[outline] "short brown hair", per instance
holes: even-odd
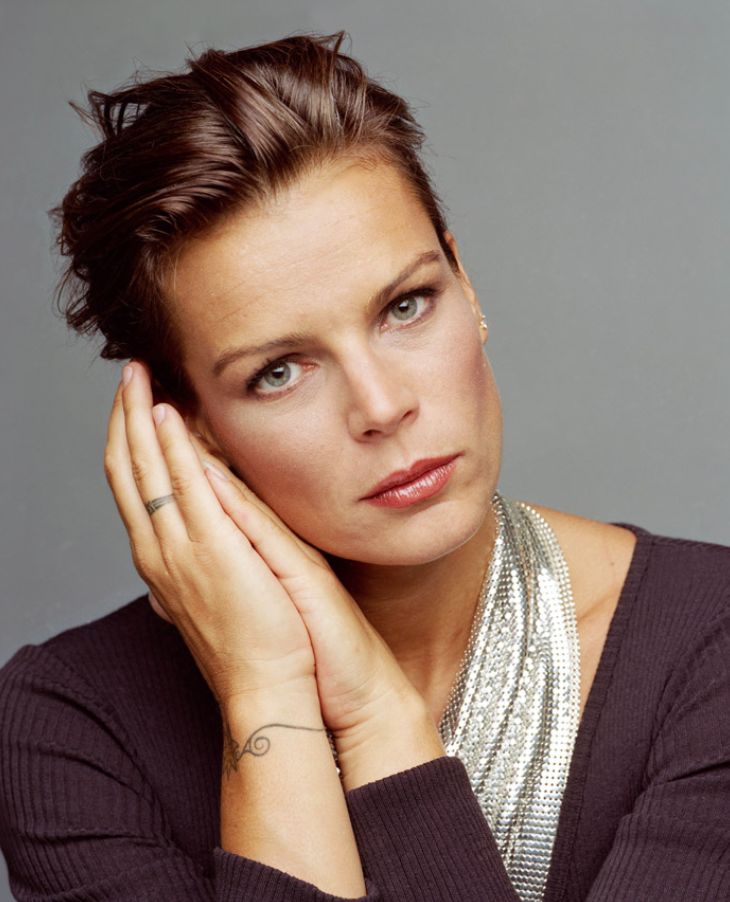
[[[104,339],[101,356],[106,359],[140,359],[149,364],[159,389],[182,404],[191,397],[172,322],[163,304],[163,281],[173,253],[185,241],[237,209],[262,202],[316,166],[341,155],[396,164],[427,211],[449,264],[456,270],[456,261],[444,236],[446,226],[441,204],[419,155],[425,138],[406,101],[369,78],[359,62],[339,51],[346,31],[328,35],[297,35],[231,52],[209,49],[187,60],[187,71],[143,79],[139,72],[113,93],[87,92],[88,110],[72,102],[72,107],[101,134],[102,140],[83,155],[81,175],[50,214],[57,228],[56,246],[68,261],[56,291],[57,303],[69,326],[82,334],[101,333]]]

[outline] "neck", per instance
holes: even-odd
[[[339,559],[332,560],[332,567],[370,622],[385,640],[409,679],[424,698],[436,717],[444,705],[466,647],[479,593],[490,559],[496,535],[496,519],[490,506],[481,526],[473,536],[457,549],[434,561],[414,566],[386,566]]]

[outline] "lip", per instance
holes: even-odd
[[[359,500],[367,500],[372,499],[392,489],[410,484],[428,472],[449,463],[457,458],[458,453],[446,456],[422,459],[415,462],[407,469],[395,471],[377,484],[364,496]]]

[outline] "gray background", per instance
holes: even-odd
[[[50,307],[56,271],[46,210],[57,202],[77,173],[80,154],[93,140],[65,101],[84,98],[84,87],[111,90],[141,64],[156,69],[179,68],[188,52],[212,45],[230,49],[300,31],[350,31],[353,52],[373,75],[410,99],[429,136],[428,161],[490,326],[489,352],[506,410],[502,490],[507,495],[607,521],[629,521],[657,532],[730,544],[728,289],[730,282],[730,6],[727,2],[540,0],[309,2],[194,2],[190,0],[3,0],[0,15],[0,243],[2,326],[0,337],[0,499],[2,503],[0,664],[19,647],[117,607],[142,591],[102,470],[103,437],[119,366],[96,361],[90,343],[69,337]]]

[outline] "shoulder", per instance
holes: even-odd
[[[82,710],[111,729],[137,723],[142,715],[152,718],[158,702],[182,683],[204,693],[206,688],[192,659],[177,630],[157,616],[143,596],[95,620],[66,630],[41,643],[22,647],[0,670],[0,718],[4,732],[20,722],[18,713],[33,711],[41,718],[64,718]]]
[[[68,630],[40,644],[23,646],[0,670],[0,743],[3,749],[0,783],[3,830],[24,836],[37,819],[48,825],[48,818],[66,822],[71,816],[61,810],[66,803],[64,793],[55,791],[60,787],[70,787],[75,803],[86,797],[96,812],[98,800],[108,796],[108,778],[119,787],[125,786],[131,798],[147,794],[146,783],[135,755],[130,726],[116,704],[129,690],[130,680],[124,675],[133,673],[134,667],[120,667],[136,624],[145,620],[142,606],[134,602],[91,623]],[[36,792],[36,780],[41,772],[49,796]],[[116,677],[115,691],[108,690]]]
[[[612,614],[631,566],[637,544],[637,535],[630,529],[580,516],[544,506],[531,501],[526,503],[545,519],[557,538],[569,569],[578,622],[595,617],[598,611],[610,608]]]
[[[628,579],[633,580],[642,604],[662,608],[664,616],[674,616],[684,619],[690,614],[694,624],[711,621],[730,611],[730,546],[710,542],[662,535],[632,524],[606,523],[528,502],[552,527],[561,545],[571,574],[579,619],[611,596],[617,600]]]
[[[160,634],[145,597],[140,597],[111,612],[92,621],[69,628],[40,643],[24,645],[0,670],[0,683],[5,683],[10,677],[45,669],[65,673],[69,681],[96,683],[99,671],[113,667],[123,658],[143,657],[152,637],[151,633]]]
[[[120,631],[128,633],[130,622],[138,621],[142,612],[140,598],[90,622],[67,629],[41,642],[22,646],[0,669],[0,688],[6,687],[9,683],[31,677],[34,672],[65,675],[69,682],[84,682],[83,675],[86,651],[90,651],[94,657],[101,649],[111,644]],[[78,672],[75,665],[80,665]]]
[[[577,576],[578,585],[592,593],[584,597],[585,636],[601,618],[601,593],[613,593],[613,610],[602,620],[598,655],[602,651],[594,713],[601,710],[605,727],[601,735],[602,748],[624,763],[629,749],[641,759],[640,749],[652,747],[645,777],[669,779],[696,769],[718,774],[718,767],[730,778],[730,611],[730,546],[661,534],[630,524],[605,524],[531,504],[552,526]]]

